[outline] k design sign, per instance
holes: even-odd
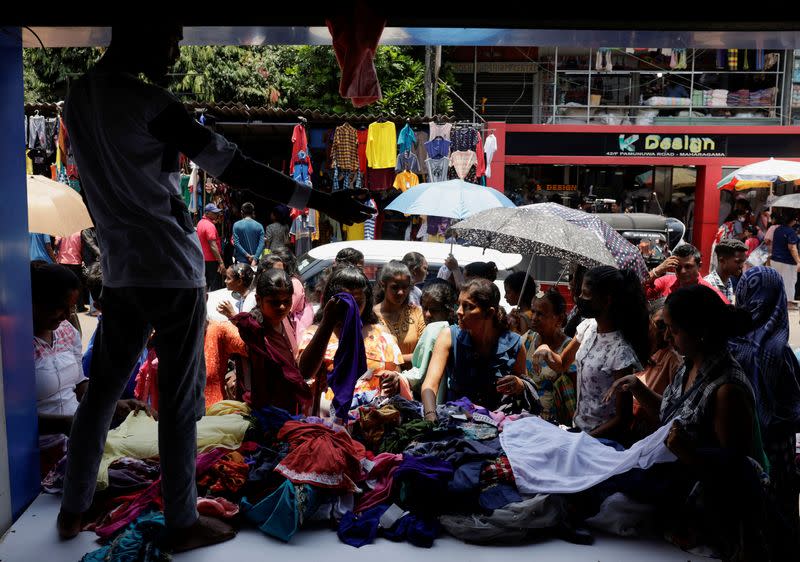
[[[619,149],[606,152],[605,156],[633,156],[637,157],[648,156],[681,157],[725,157],[725,138],[716,136],[694,135],[685,134],[681,135],[662,135],[656,134],[642,135],[634,134],[630,135],[620,134],[617,139]]]

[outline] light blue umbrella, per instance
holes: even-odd
[[[423,183],[409,189],[392,201],[385,209],[404,213],[410,215],[420,215],[463,219],[485,210],[503,207],[517,207],[514,203],[500,192],[492,188],[471,183],[461,180],[455,179],[442,182]]]

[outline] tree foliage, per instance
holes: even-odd
[[[174,77],[172,90],[182,98],[202,102],[238,102],[254,106],[275,106],[280,100],[280,91],[278,90],[279,74],[275,47],[187,46],[181,48],[180,58],[173,70]]]
[[[209,102],[240,102],[248,105],[317,110],[328,113],[379,112],[397,116],[420,115],[424,112],[424,50],[420,48],[389,46],[378,47],[375,63],[384,99],[366,108],[356,110],[349,100],[339,96],[340,71],[332,48],[328,46],[271,46],[249,47],[219,46],[183,46],[173,72],[172,91],[186,101]],[[62,49],[24,49],[25,100],[29,103],[54,102],[65,98],[69,81],[89,69],[102,53],[103,49],[87,48],[66,48]],[[438,85],[436,113],[452,113],[453,100],[445,87]],[[451,74],[442,77],[452,86],[454,82]]]
[[[313,109],[333,113],[343,113],[361,111],[355,109],[350,101],[341,97],[339,93],[340,71],[332,48],[325,46],[301,46],[287,48],[281,52],[281,66],[285,80],[283,98],[287,107]],[[424,111],[424,51],[407,47],[381,46],[376,51],[375,65],[383,96],[381,100],[363,111],[382,112],[392,115],[422,115]],[[452,112],[452,101],[444,86],[437,90],[437,113],[448,113]],[[448,76],[449,84],[453,83],[452,76]]]
[[[68,90],[69,81],[80,76],[98,60],[104,49],[96,48],[32,48],[23,50],[23,71],[26,103],[43,103],[56,102],[64,99]]]

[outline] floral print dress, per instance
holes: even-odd
[[[575,337],[580,343],[580,347],[576,355],[577,377],[578,388],[576,413],[574,422],[576,426],[586,432],[590,432],[613,418],[616,411],[616,405],[614,399],[604,403],[602,398],[614,382],[614,373],[630,367],[635,371],[640,371],[642,367],[633,349],[624,338],[620,331],[598,333],[596,319],[586,319],[578,326]]]

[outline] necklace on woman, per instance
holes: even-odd
[[[401,339],[408,331],[411,324],[411,307],[408,305],[404,305],[402,310],[398,312],[399,319],[395,321],[390,320],[386,314],[382,310],[382,315],[384,322],[395,337],[399,342],[403,340]]]

